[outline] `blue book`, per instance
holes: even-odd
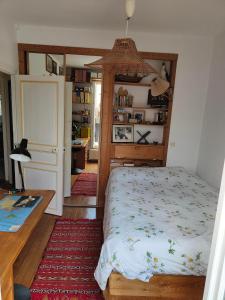
[[[15,232],[19,230],[19,229],[24,223],[27,218],[38,204],[41,201],[42,197],[40,196],[22,196],[6,195],[5,197],[0,200],[0,231],[11,232]]]

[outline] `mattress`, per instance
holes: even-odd
[[[104,241],[95,274],[95,278],[103,291],[106,287],[107,281],[112,271],[117,271],[127,278],[148,281],[155,274],[206,275],[218,196],[218,191],[195,175],[187,172],[184,168],[176,167],[152,168],[138,168],[120,167],[112,170],[106,192],[104,223]]]

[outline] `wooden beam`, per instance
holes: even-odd
[[[35,53],[58,54],[64,55],[68,54],[75,55],[102,56],[103,56],[109,53],[110,49],[92,48],[80,47],[62,46],[54,45],[32,44],[18,43],[19,68],[19,74],[26,74],[26,55],[30,52]],[[165,53],[145,52],[140,51],[139,53],[143,59],[161,60],[170,61],[177,61],[178,54]]]
[[[110,148],[112,136],[112,109],[113,105],[114,85],[114,72],[112,67],[108,66],[104,68],[103,77],[102,93],[101,110],[101,121],[100,144],[100,159],[99,165],[98,188],[98,195],[97,206],[104,206],[105,192],[106,187],[110,170],[111,146]]]

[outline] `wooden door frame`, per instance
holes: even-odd
[[[97,206],[102,207],[104,206],[104,199],[106,184],[110,170],[111,148],[110,149],[111,139],[111,112],[107,111],[112,107],[113,95],[113,81],[109,78],[104,79],[107,75],[103,76],[103,85],[105,84],[108,86],[103,86],[104,105],[102,100],[101,115],[101,124],[104,124],[104,127],[101,126],[101,131],[108,134],[107,138],[102,134],[99,147],[101,152],[99,164],[99,168],[98,193]],[[18,43],[19,74],[27,74],[28,68],[27,70],[28,54],[29,52],[36,53],[55,54],[64,55],[64,67],[66,64],[66,54],[77,55],[99,56],[103,56],[109,53],[109,49],[64,46]],[[139,53],[143,59],[170,61],[171,65],[171,87],[173,92],[175,83],[176,69],[178,54],[147,52],[139,52]],[[163,161],[165,166],[167,156],[171,114],[172,110],[172,94],[168,114],[168,124],[163,137],[165,146],[164,149]],[[104,160],[100,159],[104,156]]]

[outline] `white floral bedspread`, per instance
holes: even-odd
[[[218,191],[211,187],[197,176],[186,172],[183,168],[177,167],[155,168],[135,168],[124,167],[114,169],[110,176],[106,193],[106,198],[104,222],[104,240],[99,261],[95,273],[95,277],[101,289],[105,289],[108,277],[113,270],[118,272],[128,279],[139,279],[147,282],[153,274],[164,274],[204,275],[206,274],[217,203]]]

